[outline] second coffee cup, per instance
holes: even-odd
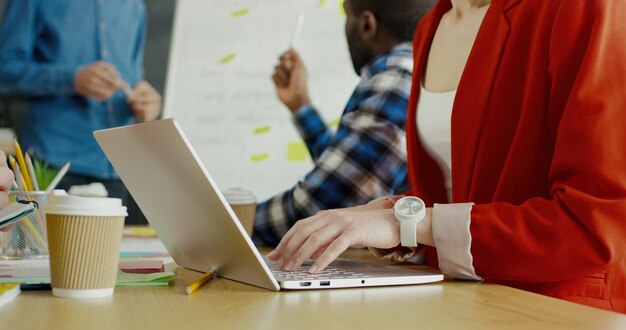
[[[254,224],[254,220],[256,208],[256,198],[253,193],[247,190],[239,188],[231,188],[224,192],[224,196],[248,234],[248,235],[252,236]]]

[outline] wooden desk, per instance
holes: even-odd
[[[12,301],[0,308],[0,329],[273,329],[522,329],[626,329],[626,315],[599,310],[498,285],[448,281],[443,283],[413,286],[309,291],[273,292],[220,278],[213,280],[188,297],[184,292],[185,287],[201,274],[179,267],[175,281],[168,287],[118,287],[113,298],[98,300],[72,300],[53,297],[50,291],[24,292]],[[368,260],[373,259],[366,251],[356,250],[347,252],[348,257]]]

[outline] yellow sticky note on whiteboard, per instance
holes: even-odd
[[[255,129],[254,129],[253,133],[256,135],[262,134],[270,132],[271,128],[270,126],[261,126],[263,127],[259,127]]]
[[[287,150],[287,161],[294,162],[301,162],[306,161],[309,156],[309,153],[305,143],[302,141],[294,142],[288,143]]]
[[[240,17],[248,14],[251,11],[247,8],[245,8],[243,9],[237,10],[232,12],[231,16],[234,17]]]
[[[265,160],[269,158],[269,154],[265,153],[261,154],[254,155],[250,157],[250,161],[255,162],[257,162]]]
[[[226,64],[234,60],[236,56],[235,54],[230,54],[220,59],[220,63],[222,64]]]

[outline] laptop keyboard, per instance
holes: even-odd
[[[355,272],[338,268],[328,267],[317,274],[312,274],[308,272],[309,265],[312,265],[313,261],[309,260],[296,270],[291,272],[279,269],[277,262],[270,259],[264,256],[263,258],[273,274],[277,279],[284,280],[309,280],[332,279],[358,278],[367,277],[371,277],[359,272]]]

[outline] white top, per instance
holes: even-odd
[[[421,90],[417,108],[417,114],[416,119],[419,136],[426,150],[434,159],[438,163],[444,174],[445,185],[448,195],[449,200],[452,200],[451,158],[451,120],[452,110],[456,94],[456,91],[439,93],[431,92],[421,86]]]
[[[476,274],[473,264],[473,257],[471,253],[471,237],[470,228],[472,203],[457,203],[455,204],[434,204],[432,219],[432,232],[437,251],[439,267],[444,274],[457,278],[476,280],[482,279]],[[422,86],[418,103],[416,120],[419,136],[426,150],[435,160],[442,170],[449,201],[452,201],[451,158],[451,117],[456,91],[438,93],[430,92]]]

